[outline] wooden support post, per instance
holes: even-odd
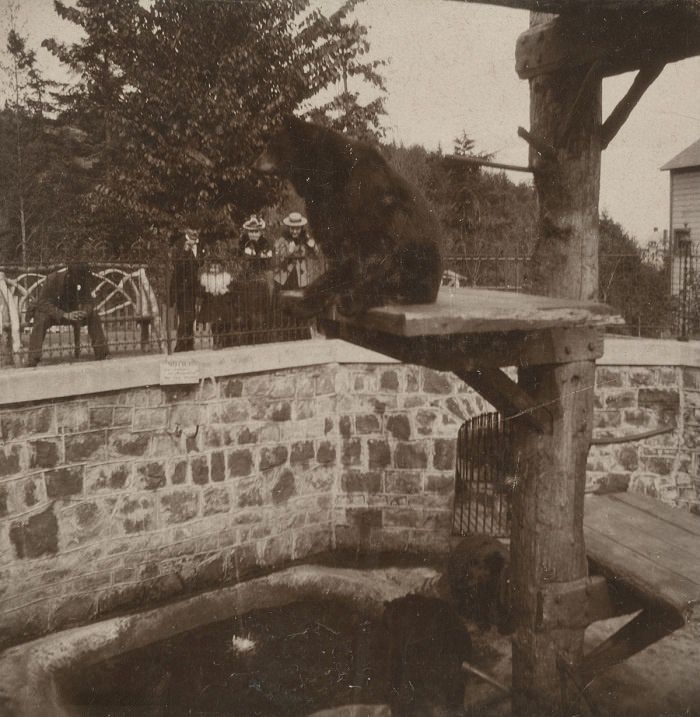
[[[583,535],[583,514],[586,462],[592,431],[595,361],[580,360],[565,364],[520,368],[519,381],[525,391],[538,403],[552,408],[553,426],[550,434],[520,431],[516,439],[520,464],[517,488],[514,492],[512,540],[511,544],[514,603],[518,606],[517,625],[513,640],[513,713],[523,715],[567,715],[577,713],[581,696],[557,665],[561,655],[574,670],[582,660],[584,630],[580,625],[564,626],[538,625],[538,597],[549,583],[573,583],[587,577],[587,565]],[[552,296],[589,300],[597,297],[598,212],[600,160],[601,81],[588,77],[585,66],[577,70],[540,75],[531,80],[531,133],[552,145],[561,132],[561,118],[566,116],[583,85],[589,90],[590,101],[581,107],[578,120],[569,127],[566,147],[557,147],[557,162],[536,162],[530,152],[539,203],[539,234],[532,261],[534,290]],[[550,17],[534,12],[530,18],[533,25],[548,21]]]

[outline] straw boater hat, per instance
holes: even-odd
[[[266,225],[265,220],[259,219],[253,214],[243,225],[243,230],[250,232],[261,232],[265,229]]]
[[[288,216],[283,219],[283,224],[288,227],[295,228],[300,228],[306,226],[307,220],[298,212],[291,212]]]

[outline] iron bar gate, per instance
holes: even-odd
[[[458,433],[453,521],[453,534],[460,535],[483,533],[499,537],[508,537],[510,533],[510,498],[515,472],[515,464],[513,456],[513,438],[512,421],[506,421],[498,412],[481,415],[467,421],[461,426]]]

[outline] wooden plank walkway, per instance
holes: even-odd
[[[621,493],[602,496],[588,495],[585,501],[584,533],[588,557],[614,580],[623,583],[651,604],[659,604],[674,611],[685,621],[698,616],[698,610],[694,609],[700,602],[700,519],[686,512],[669,507],[657,500],[633,493]]]

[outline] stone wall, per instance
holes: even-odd
[[[3,395],[16,399],[0,405],[0,647],[27,637],[246,578],[333,549],[444,551],[450,535],[457,431],[463,421],[492,408],[453,376],[393,362],[338,342],[325,341],[198,353],[201,381],[190,388],[159,387],[157,356],[3,373]],[[700,487],[697,477],[700,448],[700,369],[682,365],[695,357],[676,357],[677,365],[630,366],[627,351],[608,350],[597,373],[595,435],[621,436],[671,424],[675,431],[639,442],[592,447],[589,464],[589,489],[631,489],[654,495],[672,504],[698,510]],[[109,390],[97,391],[100,380]]]
[[[190,388],[147,387],[70,397],[40,403],[4,405],[0,412],[0,645],[145,604],[236,581],[336,547],[443,549],[449,537],[457,428],[464,419],[488,408],[479,396],[437,373],[413,367],[329,364],[229,377],[211,377]]]

